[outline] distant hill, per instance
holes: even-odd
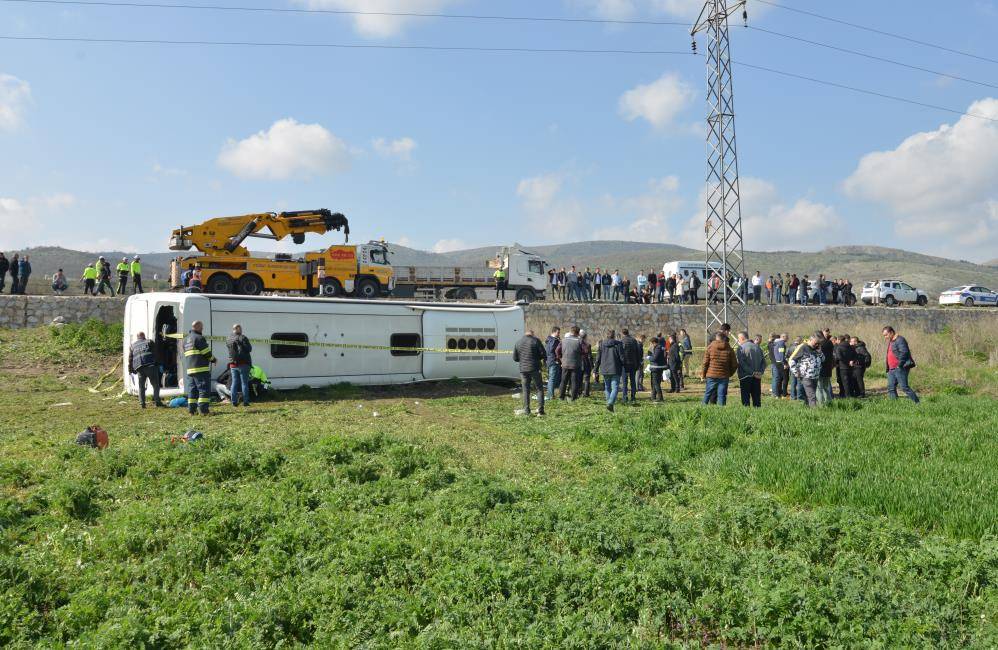
[[[831,278],[846,277],[857,286],[868,280],[895,278],[904,280],[932,294],[960,284],[972,283],[998,289],[998,259],[982,265],[883,247],[858,245],[832,247],[816,252],[786,251],[764,252],[746,252],[747,273],[759,270],[765,275],[788,272],[813,276],[822,273]],[[703,251],[667,244],[620,241],[584,241],[563,244],[534,246],[517,244],[519,248],[538,254],[555,267],[569,266],[617,269],[633,277],[638,270],[659,269],[667,261],[703,259]],[[118,251],[84,252],[58,247],[37,247],[25,250],[31,257],[34,269],[33,282],[35,292],[47,292],[42,279],[61,267],[66,271],[74,288],[84,265],[92,263],[97,256],[104,255],[114,264],[128,254]],[[389,243],[392,263],[398,266],[425,265],[448,266],[482,266],[495,255],[497,246],[460,250],[441,254]],[[145,283],[149,284],[154,273],[166,280],[170,260],[176,252],[142,253]]]

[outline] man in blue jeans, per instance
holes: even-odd
[[[916,365],[911,355],[909,346],[905,338],[897,334],[891,326],[884,326],[882,333],[887,347],[886,364],[888,387],[888,397],[893,400],[898,399],[898,387],[916,404],[920,401],[916,392],[909,386],[908,381],[909,372]]]
[[[250,398],[249,387],[249,376],[252,365],[251,352],[253,347],[247,337],[243,335],[241,324],[233,324],[232,333],[227,341],[229,360],[228,365],[231,377],[230,390],[230,398],[233,406],[238,406],[240,393],[242,394],[244,406],[248,407]]]
[[[702,370],[702,377],[706,382],[703,404],[710,404],[715,400],[718,405],[722,406],[726,404],[727,389],[730,378],[738,369],[738,364],[735,351],[731,348],[727,334],[720,331],[715,334],[714,339],[707,348],[705,352]]]
[[[610,330],[600,344],[596,362],[596,367],[603,378],[607,407],[608,411],[613,412],[619,389],[620,376],[624,366],[623,349],[621,342],[616,339],[614,330]]]

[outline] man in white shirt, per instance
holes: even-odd
[[[751,280],[752,291],[755,304],[761,304],[761,300],[762,280],[760,271],[756,271]]]

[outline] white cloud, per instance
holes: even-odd
[[[416,141],[408,136],[388,141],[386,138],[378,138],[372,141],[372,145],[375,151],[383,157],[396,159],[407,162],[411,160],[412,152],[416,149],[417,145]]]
[[[742,231],[745,249],[757,251],[794,249],[799,250],[819,250],[832,244],[845,243],[841,240],[849,236],[842,219],[833,206],[803,198],[790,202],[786,201],[772,182],[753,177],[742,177],[739,182],[742,222]],[[690,219],[680,237],[681,244],[700,249],[704,247],[704,226],[706,218],[706,195],[701,191],[698,214]]]
[[[991,257],[998,242],[998,187],[994,184],[998,174],[998,121],[998,99],[988,98],[972,103],[967,112],[989,118],[961,117],[954,125],[945,124],[933,131],[915,133],[893,150],[873,152],[862,157],[856,169],[844,182],[844,190],[851,197],[863,199],[886,206],[895,222],[895,231],[899,238],[931,244],[937,252],[968,258],[972,256]]]
[[[0,73],[0,131],[14,131],[22,124],[24,110],[31,99],[31,89],[28,83],[12,75]]]
[[[566,176],[560,173],[550,173],[522,179],[517,186],[517,195],[521,201],[522,208],[529,219],[529,226],[533,229],[542,228],[549,239],[558,239],[577,232],[585,226],[585,212],[581,202],[573,198],[565,198],[560,195]]]
[[[52,195],[22,199],[11,197],[0,197],[0,234],[6,247],[17,248],[41,244],[40,238],[44,232],[49,241],[63,229],[52,222],[51,218],[55,216],[61,211],[74,205],[77,201],[73,195],[64,192]]]
[[[693,86],[682,80],[677,73],[666,73],[654,82],[637,86],[625,92],[619,99],[619,112],[627,120],[645,119],[657,129],[664,130],[672,125],[680,113],[690,105],[695,96]]]
[[[682,207],[684,201],[679,194],[679,179],[675,176],[667,176],[662,178],[649,180],[647,193],[631,197],[618,198],[608,195],[603,198],[602,207],[610,223],[623,223],[618,226],[608,226],[595,230],[594,239],[657,242],[668,242],[671,228],[669,223]]]
[[[412,248],[413,244],[411,238],[407,236],[403,235],[398,237],[391,242],[403,247]]]
[[[392,13],[434,13],[439,12],[449,5],[454,4],[454,0],[300,0],[300,4],[312,9],[351,12],[367,12],[362,15],[352,15],[354,30],[360,35],[372,38],[386,38],[395,36],[402,32],[406,26],[419,18],[412,16],[384,15]]]
[[[469,247],[465,241],[455,238],[450,239],[443,239],[439,240],[433,245],[432,250],[435,253],[445,253],[465,249]]]
[[[294,177],[308,177],[345,171],[350,166],[351,152],[342,140],[319,124],[302,124],[291,118],[277,120],[267,131],[261,131],[240,141],[229,139],[218,156],[218,163],[221,167],[242,178],[251,179],[282,180]]]
[[[186,176],[188,173],[186,169],[165,166],[160,164],[159,162],[155,162],[152,167],[153,174],[158,177],[171,177]]]

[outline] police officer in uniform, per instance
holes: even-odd
[[[123,295],[125,294],[130,268],[127,257],[123,257],[121,261],[117,264],[116,269],[118,277],[117,293]]]
[[[185,366],[187,378],[187,396],[189,413],[193,415],[199,411],[203,415],[208,415],[210,402],[210,374],[211,366],[216,360],[212,354],[210,346],[202,333],[204,324],[200,321],[195,321],[192,325],[191,330],[185,338],[183,344]]]
[[[152,384],[154,404],[158,407],[165,407],[160,398],[160,374],[159,367],[156,361],[157,355],[152,341],[147,339],[144,332],[138,332],[136,341],[130,345],[129,368],[129,373],[138,375],[139,396],[141,408],[146,408],[146,401],[145,396],[147,380]]]

